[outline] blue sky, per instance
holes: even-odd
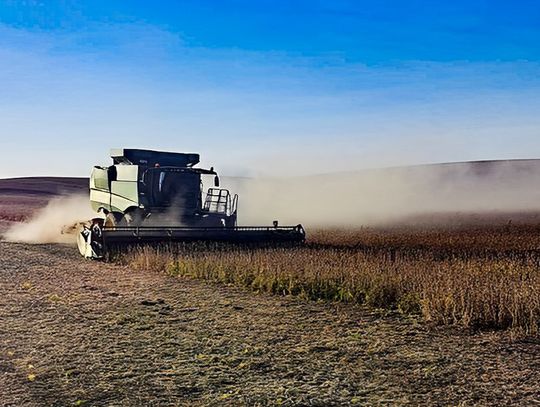
[[[87,175],[92,164],[106,164],[109,147],[141,147],[202,153],[205,165],[214,165],[229,175],[315,173],[382,166],[460,160],[540,157],[540,4],[532,1],[215,1],[148,2],[144,1],[41,2],[29,1],[0,1],[0,148],[4,156],[0,164],[0,177],[31,175]]]

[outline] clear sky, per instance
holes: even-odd
[[[3,0],[0,9],[0,177],[31,175],[87,175],[93,164],[106,164],[110,147],[134,147],[201,152],[205,166],[215,165],[224,174],[242,175],[327,172],[380,166],[460,160],[540,157],[540,3],[536,1],[459,0],[449,1],[314,1],[17,1]]]

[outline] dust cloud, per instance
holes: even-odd
[[[304,177],[286,178],[246,179],[232,178],[226,179],[227,186],[240,194],[239,225],[266,225],[277,219],[282,224],[294,225],[300,223],[310,227],[349,226],[353,227],[416,223],[421,218],[425,221],[432,215],[431,220],[442,221],[450,216],[457,219],[473,214],[521,213],[540,210],[540,160],[520,160],[430,165],[385,169]]]
[[[400,225],[414,225],[424,222],[440,223],[470,221],[472,215],[503,215],[499,220],[506,222],[527,213],[540,214],[540,160],[518,160],[469,163],[445,164],[370,170],[351,173],[342,173],[283,178],[254,178],[222,177],[222,185],[240,196],[238,208],[239,225],[271,225],[273,220],[279,220],[281,225],[295,225],[301,223],[307,227],[350,227]],[[81,194],[61,197],[54,199],[27,222],[15,224],[4,235],[5,240],[32,243],[70,243],[75,241],[73,234],[62,233],[66,226],[85,221],[97,216],[90,208],[88,194]],[[178,218],[173,210],[164,217],[148,218],[152,223],[161,225],[173,223],[171,219]]]
[[[83,222],[96,216],[89,206],[89,198],[87,194],[79,194],[77,195],[62,196],[53,199],[43,208],[37,211],[33,217],[27,222],[14,224],[3,236],[6,241],[38,244],[43,243],[75,243],[75,238],[74,234],[64,233],[69,231],[69,226],[76,224],[78,222]]]

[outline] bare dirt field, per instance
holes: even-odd
[[[540,344],[533,341],[513,341],[504,333],[488,332],[478,333],[430,327],[392,313],[382,313],[358,306],[308,301],[254,293],[238,289],[83,260],[73,247],[58,245],[29,245],[0,242],[2,260],[0,271],[0,406],[36,405],[339,405],[353,404],[470,405],[532,405],[540,403]]]

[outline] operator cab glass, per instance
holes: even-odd
[[[182,171],[172,168],[154,168],[148,169],[144,177],[144,184],[146,189],[146,193],[151,207],[162,208],[173,206],[179,210],[180,214],[192,214],[200,209],[200,175],[189,171]]]

